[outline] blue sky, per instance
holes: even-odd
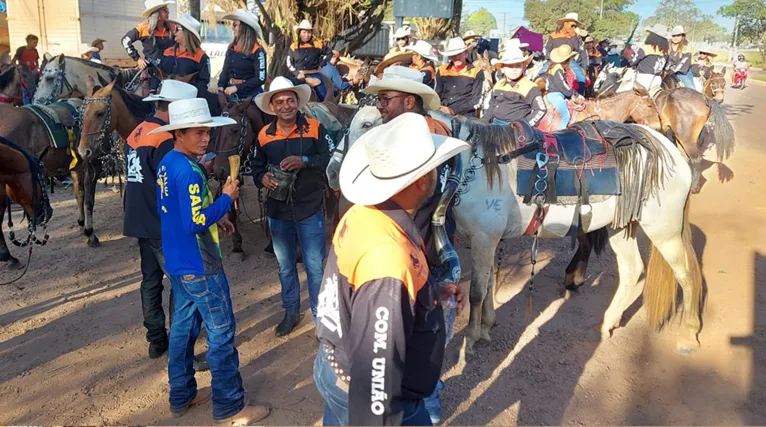
[[[505,15],[506,28],[510,28],[527,23],[523,20],[524,10],[524,0],[464,0],[463,7],[470,10],[476,10],[483,7],[489,10],[496,18],[498,22],[498,27],[502,27]],[[726,27],[730,30],[733,28],[733,19],[726,19],[716,15],[717,10],[723,5],[730,4],[733,0],[698,0],[694,2],[704,13],[712,15],[719,21],[718,23]],[[643,18],[652,16],[660,0],[635,0],[635,4],[631,6],[629,10],[637,13]]]

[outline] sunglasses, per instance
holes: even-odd
[[[400,38],[396,38],[396,41],[405,40],[406,40],[406,37],[402,37]]]

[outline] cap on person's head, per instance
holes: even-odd
[[[355,204],[364,205],[375,205],[388,200],[424,176],[455,155],[471,148],[468,143],[455,138],[432,134],[424,117],[416,113],[404,113],[387,123],[371,129],[349,148],[341,167],[339,176],[341,190],[346,199]]]
[[[207,101],[201,98],[193,98],[178,100],[170,103],[168,108],[169,120],[169,124],[157,128],[149,132],[149,134],[155,134],[163,132],[170,132],[175,130],[204,127],[211,128],[237,124],[236,120],[226,117],[211,117]]]

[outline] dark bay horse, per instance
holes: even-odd
[[[33,96],[35,88],[35,75],[29,70],[28,66],[23,64],[15,66],[8,66],[0,69],[0,103],[18,106],[23,105],[23,89],[26,88],[30,97]]]
[[[52,215],[52,210],[45,191],[45,181],[38,161],[22,148],[4,138],[0,137],[0,206],[4,213],[7,201],[6,197],[22,206],[33,227],[47,223]],[[14,269],[23,267],[18,260],[10,255],[3,238],[0,248],[0,261],[5,262],[9,268]]]

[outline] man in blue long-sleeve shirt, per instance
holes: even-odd
[[[170,389],[170,407],[173,417],[181,417],[192,406],[206,402],[212,395],[214,420],[221,424],[247,425],[261,420],[270,414],[268,408],[261,406],[249,406],[246,401],[239,368],[238,353],[234,345],[236,327],[228,282],[223,269],[219,238],[219,226],[225,234],[234,230],[226,216],[232,203],[239,195],[238,180],[228,179],[223,188],[223,193],[215,202],[208,186],[206,176],[196,160],[207,151],[211,128],[236,124],[231,118],[211,117],[206,100],[199,98],[171,102],[169,106],[169,124],[152,130],[149,134],[172,132],[174,139],[174,148],[161,160],[157,173],[158,208],[161,219],[162,245],[166,261],[166,270],[171,280],[174,299],[174,315],[170,333],[168,369]],[[212,388],[197,389],[193,366],[194,344],[199,334],[203,321],[207,332],[207,358],[212,376]]]

